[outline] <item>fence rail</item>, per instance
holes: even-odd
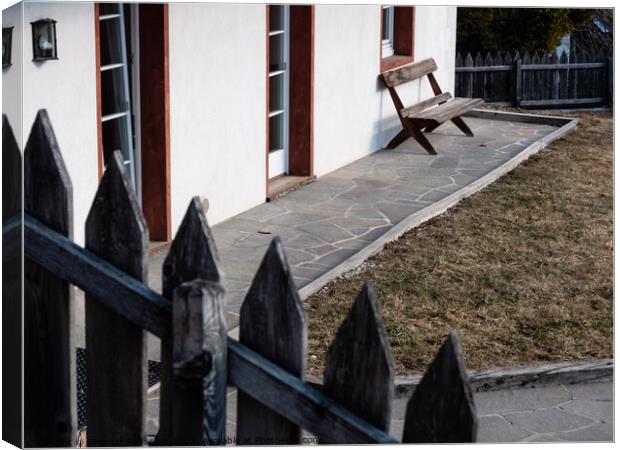
[[[559,56],[555,53],[525,53],[522,57],[518,51],[513,54],[508,52],[504,54],[498,53],[493,57],[489,52],[484,59],[479,52],[474,58],[469,52],[464,58],[459,52],[456,57],[455,72],[455,96],[483,98],[487,102],[506,106],[531,107],[611,106],[613,102],[613,57],[611,52],[602,51],[595,55],[586,54],[573,51],[569,56],[565,51]]]
[[[24,152],[26,210],[24,216],[3,217],[3,242],[19,241],[23,230],[25,263],[24,350],[26,363],[24,380],[24,437],[26,446],[76,446],[75,325],[73,321],[74,300],[68,285],[75,285],[86,293],[87,409],[87,445],[126,446],[145,445],[146,393],[145,331],[149,331],[162,340],[160,428],[154,444],[179,445],[226,444],[226,385],[239,388],[236,443],[245,444],[300,443],[301,429],[309,431],[323,443],[396,443],[388,434],[393,386],[393,362],[373,288],[366,284],[336,336],[328,353],[323,390],[303,382],[307,348],[307,320],[279,238],[273,239],[242,307],[239,342],[226,336],[226,298],[215,246],[199,198],[193,198],[163,266],[163,291],[161,295],[144,285],[148,231],[118,152],[108,162],[86,222],[86,249],[71,240],[72,187],[46,111],[39,111]],[[471,442],[476,440],[477,418],[457,336],[451,332],[408,404],[402,442]],[[16,143],[4,139],[13,132],[4,118],[3,141],[13,147],[5,154],[21,157]],[[3,273],[15,265],[15,255],[7,254],[7,248],[17,253],[21,247],[8,245],[3,256]],[[3,288],[4,301],[19,302],[19,297]],[[17,187],[6,195],[20,195]],[[42,397],[52,405],[42,407]]]

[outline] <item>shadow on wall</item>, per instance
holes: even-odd
[[[380,96],[379,120],[374,123],[372,137],[369,148],[376,150],[384,149],[387,144],[402,128],[388,91],[378,75],[376,79],[375,86],[375,90]],[[416,80],[409,83],[405,92],[398,91],[404,103],[417,103],[422,100],[423,96],[432,96],[432,93],[428,95],[424,91],[421,80]]]

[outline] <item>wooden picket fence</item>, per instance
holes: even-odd
[[[278,237],[272,240],[241,308],[239,341],[227,337],[226,298],[216,248],[199,198],[192,199],[163,265],[163,291],[161,295],[146,286],[149,233],[118,151],[108,162],[86,221],[84,249],[72,241],[72,185],[46,111],[41,109],[37,115],[23,154],[25,215],[3,220],[3,242],[17,242],[12,251],[19,253],[20,234],[23,228],[25,260],[24,311],[24,433],[26,446],[76,446],[76,380],[72,284],[85,291],[87,383],[87,446],[146,446],[145,432],[147,379],[146,331],[162,339],[159,429],[153,445],[224,445],[232,439],[239,444],[298,444],[305,429],[323,443],[396,443],[388,434],[394,379],[393,361],[385,329],[371,284],[365,284],[328,350],[322,387],[305,383],[308,321]],[[476,440],[477,416],[456,333],[450,334],[408,403],[402,442],[472,442]],[[4,166],[19,167],[22,157],[5,116],[3,120]],[[236,386],[238,393],[236,436],[226,436],[226,386]],[[8,179],[2,186],[9,198],[20,197],[20,184]],[[3,257],[3,270],[14,266],[12,257]]]
[[[509,52],[497,54],[493,57],[489,52],[484,59],[479,52],[474,58],[469,52],[465,57],[457,53],[455,67],[455,95],[461,97],[483,98],[487,102],[507,106],[530,108],[566,108],[587,106],[592,107],[612,106],[613,100],[613,53],[601,51],[597,56],[574,51],[568,56],[565,51],[558,57],[557,53],[525,53],[522,57],[518,51],[513,54]]]

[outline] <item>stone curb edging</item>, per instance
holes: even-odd
[[[469,379],[473,392],[480,392],[495,391],[509,389],[536,388],[547,385],[570,384],[609,381],[613,380],[613,369],[614,365],[612,358],[586,362],[573,362],[537,365],[508,368],[483,369],[479,370],[468,370]],[[422,378],[422,374],[409,376],[395,377],[394,398],[410,397]]]
[[[504,368],[472,370],[467,371],[471,387],[473,392],[483,392],[516,389],[538,388],[549,385],[574,384],[609,381],[613,381],[613,359],[602,359],[588,362],[572,362]],[[422,378],[423,374],[395,376],[393,399],[410,398]],[[321,380],[313,376],[306,376],[306,382],[319,390],[323,389]]]
[[[586,362],[572,362],[504,368],[468,370],[470,384],[473,392],[485,392],[512,389],[537,388],[548,385],[569,384],[569,385],[582,383],[612,381],[614,365],[612,358]],[[423,376],[422,374],[395,377],[394,384],[393,399],[406,398],[410,397],[421,380]],[[306,382],[319,390],[322,390],[322,380],[313,376],[306,376]],[[147,393],[149,398],[158,397],[160,384],[159,382],[149,388]]]
[[[563,136],[576,127],[578,120],[563,117],[528,114],[476,109],[469,112],[466,116],[529,123],[538,123],[561,127],[536,141],[509,160],[485,175],[479,178],[468,185],[404,219],[374,241],[350,257],[299,290],[300,300],[305,300],[337,277],[352,270],[369,258],[382,250],[386,244],[397,239],[406,232],[443,213],[463,199],[476,193],[515,168],[524,161],[544,148],[553,141]]]

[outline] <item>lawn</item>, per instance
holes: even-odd
[[[613,297],[613,116],[609,113],[568,114],[580,119],[578,128],[482,191],[466,199],[446,213],[407,233],[364,264],[363,269],[336,280],[305,301],[309,319],[309,372],[315,375],[321,374],[326,350],[364,281],[372,281],[378,296],[398,375],[424,371],[450,330],[458,330],[468,369],[595,359],[612,357]]]

